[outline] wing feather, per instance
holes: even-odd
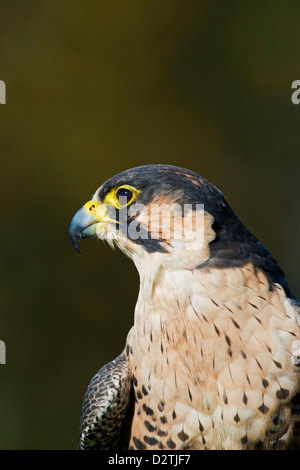
[[[125,355],[123,351],[117,358],[102,367],[91,380],[84,397],[80,422],[80,434],[78,450],[105,450],[121,448],[126,448],[126,431],[130,426],[131,417],[130,414],[132,399],[132,381],[130,367]]]

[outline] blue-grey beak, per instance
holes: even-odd
[[[70,238],[73,246],[78,253],[82,253],[79,245],[81,238],[88,238],[92,237],[96,235],[96,225],[99,221],[95,217],[90,215],[86,210],[84,205],[74,216],[72,220],[70,225],[69,232]]]

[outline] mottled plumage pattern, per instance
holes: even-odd
[[[123,444],[123,438],[122,433],[126,433],[127,419],[129,425],[130,419],[129,413],[132,396],[132,380],[129,365],[123,353],[122,354],[114,360],[102,367],[95,375],[92,379],[86,392],[84,399],[80,424],[80,436],[79,449],[86,450],[94,450],[98,449],[107,450],[113,448],[122,448]]]
[[[286,448],[294,442],[294,422],[298,412],[292,400],[296,403],[299,386],[297,368],[291,357],[291,345],[299,333],[296,310],[279,286],[272,291],[265,275],[249,264],[240,269],[228,269],[164,274],[155,287],[156,295],[149,296],[147,287],[137,303],[134,333],[128,341],[129,360],[133,372],[136,401],[130,445],[134,448],[187,449],[221,449]]]
[[[95,223],[97,236],[115,244],[134,260],[140,276],[140,290],[135,310],[134,324],[128,335],[123,354],[101,369],[92,380],[84,401],[81,424],[79,447],[83,449],[93,448],[106,449],[114,447],[145,450],[216,449],[283,449],[298,448],[300,429],[300,347],[300,308],[285,279],[283,272],[267,249],[248,231],[232,210],[219,190],[199,176],[185,169],[163,165],[150,165],[126,171],[105,182],[94,195],[93,204],[101,209],[101,217],[94,212],[92,217],[80,210],[74,218],[70,230],[71,239],[77,249],[80,238],[89,236],[85,230]],[[192,209],[184,215],[188,227],[204,231],[203,241],[177,240],[173,235],[182,224],[183,212],[177,208],[172,214],[172,230],[168,235],[159,223],[160,215],[157,211],[157,202],[170,206],[190,204]],[[122,221],[118,212],[115,223],[111,216],[112,192],[125,184],[137,189],[136,201],[146,208]],[[132,220],[138,222],[141,232],[150,236],[134,240],[127,232],[127,226]],[[203,216],[198,225],[192,225],[197,204],[203,204]],[[151,225],[147,216],[150,211],[156,223]],[[168,214],[164,208],[163,219]]]

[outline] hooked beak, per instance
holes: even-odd
[[[86,211],[86,204],[75,214],[71,222],[69,230],[70,238],[73,246],[78,253],[82,253],[79,245],[81,238],[88,238],[92,237],[96,235],[96,224],[99,223],[99,219],[98,219]]]

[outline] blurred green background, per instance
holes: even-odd
[[[8,364],[0,366],[0,449],[74,449],[77,445],[79,419],[83,395],[90,379],[99,367],[119,354],[132,323],[139,282],[135,267],[124,255],[95,240],[82,243],[83,254],[79,257],[69,243],[68,229],[72,216],[90,197],[100,184],[115,173],[134,166],[149,163],[168,163],[183,166],[197,172],[221,189],[236,212],[249,229],[267,246],[286,272],[290,288],[300,297],[299,143],[300,107],[291,103],[291,83],[300,77],[299,51],[300,47],[300,2],[186,1],[164,0],[158,3],[143,0],[106,2],[97,0],[0,0],[0,77],[7,85],[7,104],[0,107],[1,193],[1,292],[0,339],[6,342]]]

